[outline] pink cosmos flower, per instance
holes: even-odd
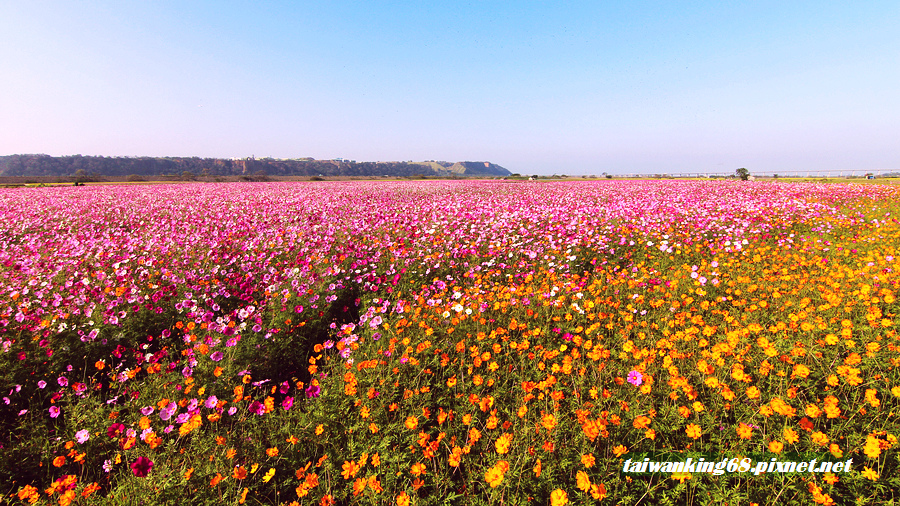
[[[629,372],[627,379],[628,382],[636,386],[640,386],[643,382],[643,376],[638,370],[633,370]]]

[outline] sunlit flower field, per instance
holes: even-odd
[[[898,441],[900,433],[900,338],[895,330],[900,242],[898,190],[888,185],[829,185],[723,181],[478,182],[428,181],[115,186],[0,189],[0,500],[14,504],[185,504],[308,504],[748,504],[881,504],[899,499]],[[729,458],[752,454],[787,459],[792,455],[854,460],[850,473],[623,474],[627,456],[654,452]]]

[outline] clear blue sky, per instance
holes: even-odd
[[[134,2],[85,0],[76,2],[0,1],[0,154],[26,153],[149,156],[352,158],[358,160],[489,160],[521,173],[560,174],[752,170],[758,171],[900,169],[900,2],[764,1],[742,2],[534,2],[528,1],[292,2],[168,1]]]

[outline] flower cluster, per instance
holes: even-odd
[[[66,505],[80,496],[117,503],[167,487],[198,502],[320,503],[454,501],[562,504],[645,496],[647,487],[616,472],[629,451],[816,453],[856,461],[853,473],[778,481],[753,476],[733,500],[764,502],[788,487],[791,495],[824,504],[863,498],[873,503],[887,498],[882,476],[895,476],[900,395],[900,338],[894,328],[900,279],[893,267],[900,244],[896,189],[888,185],[741,184],[736,182],[636,181],[527,184],[465,181],[441,182],[157,186],[0,190],[0,351],[2,414],[11,434],[33,434],[0,441],[27,462],[0,461],[0,482],[17,483],[16,498],[33,503],[47,497]],[[707,487],[704,477],[682,473],[654,483],[649,499],[680,503],[691,497],[679,481]]]

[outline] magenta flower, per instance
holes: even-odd
[[[90,437],[90,433],[87,429],[83,429],[75,433],[75,435],[76,441],[80,444],[82,444],[88,441]]]
[[[315,398],[319,396],[321,391],[320,387],[317,385],[310,385],[306,388],[305,393],[307,398]]]
[[[130,466],[135,477],[146,477],[150,472],[154,463],[149,459],[145,457],[141,456]]]
[[[293,397],[289,396],[282,401],[282,406],[286,411],[291,409],[291,408],[293,404]]]
[[[638,370],[633,370],[629,372],[627,379],[628,382],[636,386],[640,386],[643,382],[643,376]]]
[[[57,406],[51,406],[49,409],[49,413],[51,417],[52,418],[56,418],[59,416],[61,409]]]
[[[126,429],[124,425],[120,423],[113,423],[108,429],[107,433],[109,438],[116,438],[122,434]]]

